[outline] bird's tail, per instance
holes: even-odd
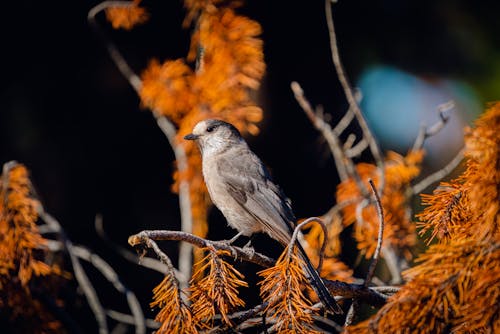
[[[327,310],[337,314],[344,314],[341,308],[330,293],[319,274],[312,264],[307,255],[305,251],[298,241],[296,244],[299,250],[300,256],[306,264],[306,268],[309,278],[311,285],[315,291],[320,300],[324,305]]]

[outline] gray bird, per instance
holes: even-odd
[[[241,235],[250,236],[255,233],[264,232],[285,246],[289,244],[294,230],[296,219],[292,210],[290,202],[278,185],[274,183],[268,171],[261,161],[250,149],[236,128],[223,120],[209,119],[197,123],[193,129],[192,133],[185,136],[185,140],[194,140],[200,149],[202,157],[202,169],[206,185],[212,201],[225,217],[229,225],[239,232],[231,241],[235,240]],[[301,245],[297,242],[300,256],[305,262],[311,284],[321,301],[329,311],[336,313],[342,313],[341,309],[329,292],[322,280],[310,261]]]

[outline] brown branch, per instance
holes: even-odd
[[[384,164],[381,151],[378,144],[369,127],[362,113],[352,88],[345,73],[345,71],[340,58],[334,25],[331,7],[331,0],[325,0],[325,11],[329,34],[332,59],[337,73],[338,78],[342,86],[350,107],[356,118],[361,128],[364,137],[368,143],[372,154],[375,160],[380,175],[379,192],[383,193],[385,183]]]
[[[355,298],[361,300],[370,305],[375,306],[381,306],[385,304],[388,297],[383,294],[378,292],[374,289],[366,287],[364,284],[355,284],[334,280],[322,279],[332,295],[339,296],[350,299]]]
[[[128,241],[131,246],[137,246],[141,244],[146,244],[150,241],[155,240],[160,240],[181,241],[186,242],[201,248],[212,247],[216,249],[225,250],[229,251],[235,255],[235,257],[245,261],[254,263],[264,267],[270,267],[274,265],[275,260],[247,248],[242,248],[229,245],[227,242],[221,241],[211,241],[186,232],[180,231],[156,230],[145,230],[129,237]]]
[[[380,197],[374,184],[370,178],[369,183],[372,191],[375,198],[375,200],[379,222],[379,227],[377,241],[377,245],[368,270],[364,284],[366,286],[368,286],[373,278],[378,261],[383,242],[384,222],[384,217],[383,210],[381,202]]]

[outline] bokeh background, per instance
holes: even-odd
[[[127,247],[127,237],[143,229],[179,229],[177,195],[171,193],[173,153],[149,111],[141,108],[138,97],[113,64],[99,39],[87,23],[87,12],[97,1],[52,1],[18,0],[3,4],[1,25],[2,73],[0,96],[0,163],[16,160],[26,165],[47,211],[59,219],[72,241],[90,247],[113,265],[127,285],[136,292],[145,307],[150,300],[152,288],[162,276],[126,262],[98,237],[94,229],[95,215],[102,215],[105,230],[114,243]],[[457,153],[462,144],[462,129],[482,111],[486,103],[500,97],[500,3],[496,1],[396,1],[351,1],[339,1],[333,8],[341,56],[352,84],[361,89],[363,109],[384,150],[395,150],[403,155],[411,145],[422,123],[431,124],[438,120],[437,106],[452,99],[457,103],[449,123],[441,133],[428,141],[424,175],[440,168]],[[291,199],[298,217],[321,215],[334,204],[334,193],[338,180],[328,148],[293,98],[289,82],[298,80],[312,104],[321,105],[334,123],[348,108],[332,64],[323,1],[250,1],[239,10],[262,24],[267,73],[257,98],[265,113],[260,136],[248,138],[251,147],[271,168],[274,176]],[[163,60],[184,57],[189,47],[189,32],[180,28],[184,13],[181,1],[144,1],[151,15],[149,22],[129,32],[112,31],[100,15],[99,20],[135,71],[140,72],[153,57]],[[221,239],[233,235],[217,212],[212,212],[210,237]],[[105,280],[97,278],[98,292],[118,309],[125,300],[119,294],[113,295]],[[91,315],[82,304],[79,318]],[[95,327],[88,321],[89,332]]]

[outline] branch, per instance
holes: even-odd
[[[347,179],[348,175],[345,164],[345,158],[339,138],[332,130],[329,124],[318,114],[314,112],[308,100],[305,98],[303,90],[297,82],[293,81],[291,84],[291,88],[297,101],[311,122],[321,133],[329,145],[331,153],[332,153],[340,179],[343,181]]]
[[[129,237],[128,241],[131,246],[137,246],[142,244],[146,244],[151,240],[159,240],[182,241],[189,243],[200,248],[212,247],[219,250],[226,250],[236,255],[235,257],[245,261],[254,263],[264,267],[270,267],[274,265],[275,260],[247,248],[242,248],[229,245],[227,242],[221,241],[211,241],[186,232],[180,231],[156,230],[146,230]]]
[[[134,320],[134,316],[129,314],[124,313],[109,309],[107,310],[106,311],[106,315],[112,319],[113,319],[121,323],[129,325],[133,325],[135,324]],[[148,328],[153,329],[157,329],[160,327],[160,323],[152,319],[145,319],[145,326]]]
[[[78,258],[74,252],[74,247],[71,241],[66,238],[58,221],[50,215],[44,211],[43,207],[39,204],[38,213],[40,218],[50,226],[60,231],[60,235],[63,237],[65,246],[68,252],[72,264],[75,277],[86,298],[90,308],[95,316],[100,334],[106,334],[109,332],[106,320],[106,317],[104,309],[101,304],[94,287],[93,286]]]
[[[366,277],[364,284],[365,286],[369,285],[373,277],[378,261],[380,253],[382,247],[384,227],[384,217],[383,210],[380,198],[376,188],[372,180],[370,178],[369,183],[372,191],[375,198],[377,213],[379,220],[379,228],[378,232],[377,245],[370,265]]]
[[[384,163],[380,149],[362,113],[346,75],[340,58],[334,26],[332,13],[331,10],[331,0],[325,0],[325,9],[326,17],[330,39],[330,43],[332,59],[340,82],[342,86],[350,107],[356,118],[362,130],[364,137],[368,143],[372,154],[374,158],[379,171],[380,177],[379,192],[382,193],[385,185]]]
[[[104,31],[100,27],[96,20],[96,15],[110,7],[129,7],[135,3],[132,1],[105,1],[90,9],[88,13],[87,19],[90,25],[98,35],[105,46],[111,58],[123,76],[128,80],[130,84],[135,90],[137,93],[141,90],[142,83],[139,77],[130,67],[114,43],[112,43],[110,39]]]
[[[322,134],[328,143],[334,159],[340,180],[344,181],[349,177],[353,178],[361,192],[365,197],[368,196],[368,192],[359,175],[356,170],[352,161],[345,153],[338,137],[331,128],[329,124],[325,122],[321,114],[317,112],[314,112],[309,102],[305,97],[302,88],[296,81],[291,83],[291,87],[297,101],[313,124]]]
[[[413,151],[420,150],[423,146],[426,139],[437,134],[442,129],[443,129],[449,119],[449,115],[447,115],[447,112],[453,109],[455,105],[453,101],[448,101],[448,102],[441,104],[437,107],[439,114],[440,120],[433,125],[429,127],[422,125],[416,139],[412,149]]]
[[[314,222],[319,223],[322,229],[324,236],[322,246],[320,252],[319,262],[317,267],[317,271],[320,272],[322,267],[325,248],[326,248],[328,236],[328,232],[325,224],[320,218],[316,217],[310,217],[299,224],[295,227],[294,232],[291,239],[289,243],[288,254],[289,259],[292,254],[293,247],[295,243],[300,231],[302,227],[310,223],[310,222]]]
[[[429,186],[432,184],[441,180],[448,175],[459,165],[462,160],[464,156],[464,149],[461,149],[453,159],[445,166],[441,169],[428,176],[412,187],[412,194],[419,194]]]
[[[119,245],[112,242],[108,237],[104,230],[102,217],[99,215],[97,215],[94,223],[96,232],[99,237],[103,239],[111,248],[125,259],[137,265],[139,265],[158,272],[164,274],[168,269],[165,264],[158,260],[157,259],[144,256],[142,257],[137,256],[137,254],[130,251]],[[175,271],[176,278],[183,275],[177,270]],[[181,279],[188,280],[188,278],[180,277],[180,281]]]
[[[81,246],[72,246],[73,253],[78,257],[90,263],[111,283],[112,283],[116,290],[126,296],[127,302],[131,311],[133,319],[133,324],[136,328],[136,334],[146,334],[146,329],[145,318],[138,300],[134,293],[130,290],[120,281],[119,277],[113,268],[101,258],[87,249]]]
[[[385,304],[388,297],[384,294],[380,293],[373,288],[369,288],[362,284],[352,284],[340,281],[333,280],[323,279],[324,283],[332,294],[333,295],[340,296],[343,298],[363,300],[366,303],[373,306],[381,306]]]

